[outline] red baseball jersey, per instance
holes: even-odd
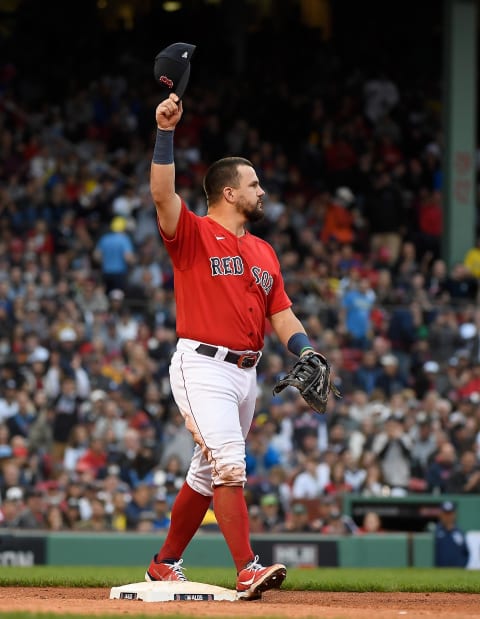
[[[175,236],[169,240],[158,227],[174,267],[174,285],[176,305],[176,328],[178,337],[191,339],[236,350],[260,350],[264,347],[265,318],[291,306],[291,301],[285,291],[279,263],[272,247],[265,241],[248,232],[239,238],[208,217],[201,217],[191,212],[182,200],[181,212]]]

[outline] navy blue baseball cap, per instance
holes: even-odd
[[[443,501],[441,505],[441,511],[448,513],[450,513],[456,511],[456,507],[454,503],[451,501]]]
[[[154,73],[155,79],[161,88],[161,100],[166,99],[173,92],[181,99],[186,89],[190,75],[190,60],[197,46],[187,43],[179,42],[170,45],[159,52],[155,58],[154,69]]]

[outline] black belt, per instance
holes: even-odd
[[[257,363],[260,357],[260,352],[255,352],[240,354],[229,351],[225,356],[223,360],[238,366],[239,368],[246,369],[254,367]],[[214,358],[220,348],[201,343],[195,350],[199,354]]]

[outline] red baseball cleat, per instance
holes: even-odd
[[[259,599],[264,591],[271,589],[280,588],[286,576],[286,567],[282,564],[275,564],[264,568],[258,561],[259,557],[255,556],[254,560],[249,563],[244,569],[239,572],[236,585],[237,595],[238,599],[252,600]]]
[[[183,558],[173,563],[168,563],[156,562],[156,554],[152,560],[148,569],[145,574],[145,581],[181,581],[185,582],[188,580],[184,575],[182,566]]]

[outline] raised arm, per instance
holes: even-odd
[[[156,109],[157,133],[151,168],[150,183],[151,194],[155,205],[160,226],[165,235],[170,238],[174,237],[180,214],[181,204],[180,198],[175,191],[175,173],[173,149],[174,130],[183,113],[182,103],[173,92],[169,97],[161,102]]]

